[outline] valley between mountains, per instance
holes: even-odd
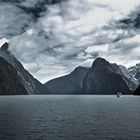
[[[59,77],[51,80],[43,84],[31,75],[8,49],[9,45],[10,44],[6,43],[1,46],[0,51],[0,95],[49,95],[47,94],[54,95],[54,94],[59,95],[63,94],[70,95],[89,95],[87,94],[96,95],[113,95],[117,93],[118,92],[120,92],[125,95],[132,95],[130,94],[140,95],[140,86],[139,88],[140,80],[140,64],[138,64],[129,68],[128,69],[123,66],[118,66],[120,65],[110,63],[106,60],[103,58],[98,57],[94,61],[91,68],[84,67],[80,66],[74,69],[70,74]]]

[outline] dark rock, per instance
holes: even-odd
[[[138,82],[138,86],[140,83],[140,63],[136,64],[136,65],[129,68],[128,69],[128,70],[132,77],[134,77]]]
[[[24,87],[20,81],[20,77],[19,79],[18,74],[15,68],[11,65],[5,60],[1,57],[0,58],[0,95],[28,95],[28,94],[25,87]]]
[[[83,85],[82,94],[116,94],[118,92],[122,92],[124,94],[131,94],[131,90],[129,88],[127,84],[120,73],[118,73],[118,68],[115,66],[109,63],[109,62],[102,58],[97,58],[93,63],[92,67],[87,74],[87,75],[84,80]]]
[[[138,79],[138,80],[140,84],[140,71],[137,71],[135,75],[135,78]]]
[[[47,91],[44,90],[44,85],[41,83],[36,79],[25,69],[24,68],[22,64],[16,59],[14,55],[13,55],[7,50],[0,49],[0,56],[2,57],[10,64],[15,68],[18,74],[19,79],[20,77],[20,82],[23,84],[26,89],[29,95],[30,94],[45,94],[43,93]]]
[[[1,46],[1,50],[8,50],[9,44],[7,42],[5,43]]]
[[[140,85],[134,93],[134,95],[140,95]]]
[[[139,84],[138,80],[130,74],[129,70],[125,67],[123,66],[119,66],[116,64],[112,64],[112,65],[116,71],[116,72],[122,76],[123,79],[123,81],[124,79],[127,84],[130,90],[131,89],[133,91],[135,91]]]
[[[89,68],[81,67],[77,67],[75,70],[68,75],[54,79],[46,83],[45,86],[47,89],[47,93],[52,94],[80,94],[81,92],[82,87],[83,85],[83,81],[86,75],[89,70]]]

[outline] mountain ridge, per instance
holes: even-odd
[[[0,95],[28,95],[26,88],[24,87],[20,81],[20,79],[16,70],[16,69],[3,58],[0,55]]]
[[[30,74],[23,66],[16,58],[15,56],[8,51],[8,47],[9,45],[10,44],[6,43],[2,45],[0,49],[0,56],[2,57],[17,70],[18,74],[18,75],[20,78],[21,82],[24,86],[26,89],[28,93],[29,94],[33,95],[34,94],[43,94],[45,92],[43,84],[41,83]]]
[[[13,67],[17,73],[17,77],[19,78],[19,83],[23,85],[29,95],[53,94],[65,94],[69,95],[72,94],[76,95],[85,94],[116,94],[117,92],[121,92],[124,94],[132,94],[132,93],[138,86],[137,80],[132,76],[132,68],[127,70],[124,66],[118,66],[117,64],[113,63],[113,64],[104,59],[99,57],[94,60],[91,68],[84,67],[80,66],[75,68],[70,74],[59,77],[51,80],[43,84],[33,77],[16,58],[13,54],[10,53],[8,49],[9,45],[8,43],[5,43],[1,46],[0,51],[0,57],[4,59],[7,63]],[[140,76],[137,73],[138,77]]]
[[[127,84],[120,73],[118,73],[118,68],[111,64],[107,61],[105,59],[98,57],[100,58],[95,59],[90,70],[84,80],[84,82],[82,92],[84,94],[116,94],[118,92],[122,92],[124,94],[131,94],[131,90],[129,88]]]
[[[80,94],[81,90],[81,89],[83,82],[82,82],[84,78],[85,77],[87,72],[88,72],[89,68],[78,66],[80,67],[75,68],[70,74],[57,78],[51,80],[44,84],[46,87],[49,94]]]

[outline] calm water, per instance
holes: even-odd
[[[140,140],[140,97],[126,96],[120,98],[116,98],[116,96],[16,96],[10,97],[0,97],[0,140]]]

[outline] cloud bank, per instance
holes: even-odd
[[[140,61],[139,53],[140,51],[140,38],[138,25],[140,21],[139,18],[139,12],[138,7],[140,3],[136,0],[128,0],[126,5],[126,1],[118,0],[114,1],[110,0],[80,0],[50,1],[27,0],[23,2],[16,2],[11,3],[7,2],[1,2],[0,9],[0,38],[8,38],[10,45],[10,49],[15,55],[32,74],[37,78],[43,82],[45,82],[53,78],[67,74],[73,70],[76,67],[80,65],[86,66],[90,66],[95,58],[99,56],[103,57],[112,62],[116,62],[121,65],[130,66]]]

